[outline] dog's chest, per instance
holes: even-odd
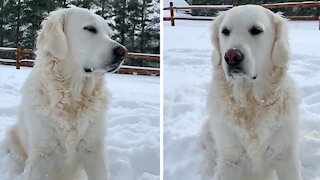
[[[275,132],[278,128],[279,124],[279,113],[275,109],[269,108],[263,108],[255,106],[249,106],[245,107],[240,107],[236,108],[224,115],[227,119],[226,118],[228,128],[233,129],[234,134],[242,146],[246,151],[248,156],[251,158],[259,157],[262,153],[266,151],[270,143],[271,139]]]
[[[92,144],[96,142],[99,136],[105,136],[102,134],[104,127],[104,119],[105,111],[106,107],[101,104],[101,107],[96,107],[90,103],[85,106],[80,103],[76,104],[71,104],[71,106],[65,106],[63,110],[64,110],[60,117],[56,117],[56,121],[52,122],[54,134],[56,134],[60,143],[59,143],[62,147],[64,149],[68,152],[77,152],[82,151]]]

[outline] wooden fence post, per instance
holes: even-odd
[[[174,13],[173,2],[170,2],[170,14],[171,26],[175,26],[174,15]]]
[[[319,27],[319,31],[320,29],[320,4],[319,2],[318,9],[318,15]]]
[[[232,3],[233,7],[237,6],[237,0],[232,0]]]
[[[22,54],[21,47],[20,43],[17,43],[16,52],[16,69],[20,69],[21,61],[20,63],[21,57],[21,52]]]

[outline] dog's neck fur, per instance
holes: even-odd
[[[43,82],[49,87],[45,87],[54,91],[47,91],[55,94],[48,94],[51,101],[55,104],[60,104],[65,107],[74,103],[78,103],[82,104],[83,101],[91,101],[98,96],[101,96],[102,91],[104,91],[104,81],[103,76],[93,76],[87,77],[81,74],[80,70],[64,69],[67,66],[61,62],[65,62],[72,63],[72,61],[65,61],[59,60],[53,56],[49,53],[45,53],[41,54],[37,54],[37,58],[35,68],[39,67],[38,69],[42,71],[44,81],[50,81],[50,83]],[[58,97],[56,100],[49,96]],[[44,62],[43,60],[47,60]]]
[[[286,67],[274,67],[273,72],[265,76],[256,77],[260,79],[250,80],[244,77],[235,80],[231,79],[232,80],[227,80],[223,71],[222,68],[215,68],[214,81],[218,87],[222,87],[223,90],[220,92],[216,92],[224,97],[229,97],[231,101],[240,107],[246,107],[248,103],[258,105],[266,105],[274,103],[278,98],[281,95],[274,92],[281,92],[282,86],[282,82],[286,75]]]
[[[289,100],[294,92],[292,88],[288,86],[284,79],[286,76],[286,68],[275,68],[273,72],[265,77],[260,77],[253,82],[247,79],[239,79],[235,82],[228,81],[225,76],[224,72],[221,67],[215,69],[211,88],[208,103],[208,108],[214,108],[216,113],[221,113],[225,119],[218,119],[230,125],[236,131],[238,135],[245,139],[245,142],[250,144],[251,140],[257,139],[260,144],[269,136],[269,130],[262,134],[257,132],[260,128],[258,127],[271,127],[277,124],[279,118],[287,109]],[[214,113],[212,116],[216,116]]]
[[[59,60],[48,53],[39,53],[37,55],[34,68],[32,72],[36,72],[30,76],[37,76],[33,78],[38,78],[40,83],[35,85],[31,88],[27,84],[25,90],[30,94],[36,91],[41,91],[42,98],[36,97],[31,97],[35,99],[33,106],[37,109],[38,113],[50,119],[49,123],[55,123],[57,122],[63,126],[63,130],[57,129],[65,139],[65,144],[67,151],[73,153],[82,136],[95,119],[91,117],[105,111],[109,101],[109,92],[104,87],[104,76],[98,76],[86,77],[76,72],[68,71],[64,73],[67,69],[63,69],[66,64],[62,64],[63,61]]]

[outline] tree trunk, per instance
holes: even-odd
[[[123,6],[124,6],[122,10],[122,17],[121,21],[120,36],[120,43],[123,44],[125,43],[125,28],[124,30],[126,12],[126,0],[123,0]]]
[[[4,37],[2,33],[3,33],[4,30],[3,25],[4,25],[3,22],[1,22],[0,27],[1,32],[0,33],[1,33],[0,36],[0,46],[2,47],[4,43],[3,40],[4,42]],[[0,1],[1,3],[0,17],[5,17],[3,15],[4,1]]]
[[[145,42],[144,38],[145,40],[145,12],[144,14],[146,4],[146,0],[143,0],[143,2],[141,10],[142,11],[141,14],[141,25],[142,29],[141,32],[140,47],[140,53],[144,51],[144,43],[145,45],[144,40]]]
[[[20,39],[20,23],[21,9],[21,0],[19,0],[18,3],[18,9],[17,20],[16,35],[16,40],[15,44],[17,45],[19,43]]]
[[[131,45],[133,49],[135,46],[135,33],[136,23],[134,23],[133,26],[131,34]]]

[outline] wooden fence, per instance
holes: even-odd
[[[28,59],[22,59],[24,54],[32,54],[35,52],[31,49],[22,49],[21,45],[19,43],[16,48],[8,48],[2,47],[0,48],[0,52],[13,53],[15,53],[15,60],[5,59],[0,59],[0,64],[7,65],[12,65],[16,66],[16,69],[20,69],[21,66],[32,67],[33,67],[34,63],[34,60]],[[133,66],[128,66],[122,65],[124,66],[120,66],[119,70],[115,73],[130,74],[134,74],[153,75],[160,75],[160,68],[141,67]],[[160,61],[160,55],[156,54],[133,53],[128,53],[127,58],[140,59],[151,61]]]
[[[232,0],[232,5],[193,5],[182,7],[178,7],[174,6],[173,2],[170,2],[169,7],[166,7],[162,9],[165,10],[169,10],[170,12],[170,17],[164,17],[163,20],[166,21],[171,21],[171,26],[175,26],[175,20],[194,20],[211,21],[215,18],[211,17],[175,17],[174,12],[174,10],[187,10],[198,9],[219,10],[227,10],[237,5],[237,0]],[[269,9],[286,8],[305,7],[317,7],[318,11],[318,17],[304,16],[286,16],[286,18],[295,21],[319,21],[319,31],[320,29],[320,1],[306,1],[304,2],[291,2],[283,3],[265,4],[261,4],[261,7],[262,6]]]

